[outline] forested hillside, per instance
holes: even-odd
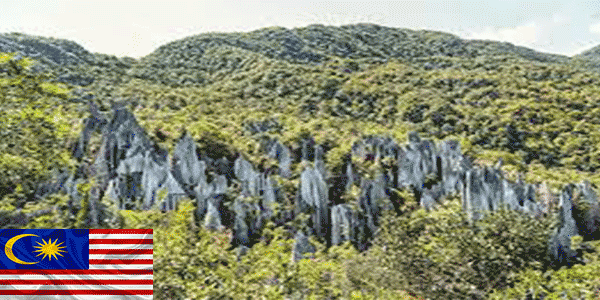
[[[571,58],[498,42],[462,40],[452,34],[358,24],[337,27],[317,25],[294,29],[266,28],[246,33],[212,33],[196,35],[166,44],[139,60],[89,52],[74,42],[16,34],[0,34],[0,155],[0,219],[3,228],[110,228],[154,228],[154,290],[156,299],[440,299],[598,299],[600,206],[595,192],[600,184],[600,81],[597,48]]]

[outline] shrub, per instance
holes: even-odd
[[[21,207],[25,204],[22,198],[31,199],[37,184],[50,178],[52,169],[68,168],[74,171],[74,161],[69,157],[68,150],[60,147],[72,134],[74,127],[70,121],[76,115],[69,111],[68,105],[63,106],[60,102],[65,100],[68,89],[61,85],[56,85],[42,81],[48,79],[47,75],[32,74],[28,67],[33,63],[31,59],[23,59],[16,62],[12,59],[15,55],[0,53],[0,70],[6,70],[6,74],[0,73],[0,132],[0,154],[0,198],[15,191],[17,186],[21,186],[23,197],[19,197],[19,202],[15,203],[17,207]]]
[[[428,213],[421,209],[414,212],[397,217],[388,212],[384,214],[381,227],[374,244],[366,260],[375,266],[368,279],[375,284],[384,288],[395,289],[399,288],[420,296],[433,299],[482,299],[494,289],[502,289],[514,283],[516,273],[522,269],[543,270],[545,265],[547,244],[556,221],[554,217],[537,220],[513,211],[499,211],[492,214],[470,226],[466,215],[460,211],[460,203],[455,199],[436,211]]]

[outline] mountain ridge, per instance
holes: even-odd
[[[266,27],[247,32],[207,32],[192,35],[169,42],[159,46],[149,54],[138,58],[124,56],[119,59],[141,60],[170,46],[190,39],[198,39],[219,38],[235,36],[241,39],[246,37],[267,38],[274,38],[273,33],[284,33],[296,35],[300,34],[307,38],[306,31],[316,31],[320,29],[332,34],[336,31],[346,31],[346,35],[357,34],[353,40],[368,44],[369,37],[360,34],[375,34],[379,31],[383,31],[388,35],[398,37],[424,37],[430,35],[434,39],[451,41],[450,46],[459,46],[455,43],[476,45],[481,47],[504,48],[507,53],[521,53],[525,57],[551,61],[569,58],[565,55],[543,52],[522,46],[517,46],[508,42],[486,40],[464,39],[454,34],[438,30],[412,29],[397,27],[391,27],[370,23],[358,23],[338,26],[313,24],[302,27],[295,27],[291,29],[279,26]],[[47,37],[16,32],[9,33],[0,33],[0,37],[15,41],[29,43],[33,40],[39,40],[39,43],[43,43],[65,47],[75,51],[68,51],[83,56],[93,54],[72,40],[60,38]],[[595,47],[574,56],[588,56],[594,53]],[[15,52],[9,50],[16,50],[0,43],[0,49],[4,52]],[[240,42],[237,46],[244,47],[250,46]],[[344,55],[343,50],[338,53]],[[51,61],[57,62],[56,58]]]

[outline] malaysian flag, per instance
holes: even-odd
[[[50,299],[80,300],[87,299],[153,299],[153,229],[2,229],[0,233],[0,242],[4,247],[4,252],[0,254],[0,299],[29,299],[33,300]]]

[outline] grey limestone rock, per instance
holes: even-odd
[[[325,164],[323,160],[324,153],[323,149],[321,145],[317,145],[315,149],[314,169],[315,168],[320,173],[323,178],[327,178],[327,176]]]
[[[360,178],[353,172],[351,160],[347,160],[344,173],[329,177],[325,170],[323,146],[315,144],[313,139],[304,139],[301,146],[302,160],[307,161],[314,159],[314,166],[301,172],[296,204],[296,212],[311,212],[312,229],[315,235],[325,238],[329,236],[334,246],[349,240],[363,250],[368,243],[367,239],[375,232],[382,210],[394,208],[389,198],[391,188],[413,187],[421,204],[427,210],[432,210],[444,195],[458,192],[462,194],[463,207],[472,221],[481,218],[482,211],[494,211],[504,207],[537,216],[550,211],[551,193],[543,184],[539,189],[540,203],[536,203],[536,185],[506,181],[501,171],[501,160],[496,167],[473,167],[469,158],[462,155],[459,143],[455,141],[446,141],[436,145],[428,140],[421,140],[415,132],[410,132],[408,145],[400,147],[389,137],[371,136],[355,143],[350,154],[364,159],[397,158],[397,165],[385,170],[372,180]],[[167,151],[159,148],[151,143],[131,113],[118,103],[113,105],[113,116],[110,122],[105,120],[94,105],[89,105],[92,116],[88,120],[73,153],[75,157],[83,157],[92,132],[102,130],[103,141],[94,165],[94,172],[101,180],[92,193],[90,207],[92,224],[98,224],[102,214],[97,198],[101,190],[116,201],[122,209],[137,208],[138,199],[142,200],[141,209],[149,209],[158,204],[164,210],[174,210],[180,198],[188,195],[197,200],[197,217],[206,228],[219,230],[226,226],[232,226],[234,230],[232,244],[250,246],[266,220],[273,216],[272,206],[278,201],[277,188],[273,179],[255,170],[253,166],[240,155],[231,166],[227,158],[197,158],[195,142],[186,133],[176,146],[170,171]],[[566,186],[560,196],[560,227],[550,241],[548,250],[555,263],[564,264],[572,261],[575,256],[570,244],[570,237],[580,234],[589,239],[598,238],[600,223],[600,206],[596,194],[588,182]],[[330,190],[326,179],[344,178],[333,182],[348,190],[360,179],[362,193],[357,200],[361,213],[352,210],[348,204],[333,205],[329,213]],[[40,185],[36,194],[45,195],[61,187],[70,197],[70,202],[76,207],[81,198],[75,185],[85,181],[77,176],[64,173],[56,182]],[[280,176],[289,177],[292,160],[291,151],[278,141],[268,140],[264,145],[270,157],[279,160]],[[229,212],[224,203],[231,174],[241,185],[242,193],[233,203],[234,217],[228,216]],[[303,253],[315,252],[305,233],[299,232],[295,238],[293,261],[297,261]],[[156,196],[160,190],[168,190],[167,197],[163,203],[157,203]],[[260,203],[250,203],[243,200],[248,196],[261,197]],[[214,179],[208,184],[206,174],[207,168],[213,171]],[[574,203],[575,194],[581,199]]]
[[[202,176],[204,176],[205,164],[203,169],[201,163],[198,159],[196,152],[196,146],[192,138],[186,133],[179,141],[176,146],[173,156],[173,176],[185,187],[196,186],[201,179]]]
[[[156,161],[156,158],[150,150],[147,150],[145,157],[144,170],[142,177],[142,184],[144,191],[143,205],[143,209],[149,209],[153,206],[156,201],[157,191],[167,176],[168,170],[168,166],[166,160],[160,160]]]
[[[327,178],[327,173],[324,161],[320,160],[315,160],[314,165],[314,169],[318,171],[323,178]]]
[[[460,144],[456,141],[443,141],[441,145],[440,155],[442,172],[442,179],[444,191],[448,194],[459,192],[461,183],[461,171],[462,171],[459,165],[462,157],[462,153],[460,151]]]
[[[213,166],[215,174],[220,175],[224,175],[226,179],[227,178],[231,178],[231,176],[235,174],[233,174],[233,169],[231,165],[229,160],[225,157],[221,157],[221,158],[215,160],[213,164]]]
[[[77,189],[77,184],[85,182],[81,179],[75,179],[73,175],[71,175],[65,182],[63,185],[63,190],[68,196],[69,194],[70,200],[68,201],[72,202],[79,203],[81,199],[81,195],[79,193]]]
[[[503,184],[502,186],[503,175],[499,169],[486,167],[484,170],[483,187],[485,194],[486,201],[488,204],[490,210],[495,211],[499,209],[503,204]]]
[[[214,187],[214,194],[217,195],[222,195],[226,194],[227,190],[227,180],[225,176],[224,175],[220,175],[216,177],[215,178],[212,183],[213,183]]]
[[[361,186],[362,192],[359,198],[359,205],[363,212],[364,221],[366,226],[367,232],[374,233],[376,230],[381,209],[389,210],[394,208],[389,200],[385,191],[385,177],[380,173],[375,180],[362,179]]]
[[[412,186],[414,188],[420,190],[424,182],[425,176],[422,161],[423,159],[419,151],[408,147],[401,152],[401,155],[398,161],[399,166],[398,167],[399,171],[398,182],[398,187],[401,188]]]
[[[93,227],[98,226],[102,217],[102,213],[100,205],[99,206],[100,200],[100,188],[97,184],[90,189],[89,206],[89,224]]]
[[[215,200],[211,199],[222,199],[227,191],[227,181],[225,175],[220,175],[215,177],[211,183],[207,183],[204,178],[201,179],[196,187],[194,187],[194,191],[197,205],[196,217],[200,220],[207,218],[208,210],[210,202]]]
[[[121,161],[116,170],[117,174],[121,174],[123,175],[133,173],[142,173],[144,169],[144,165],[145,161],[143,153],[137,152],[136,154]]]
[[[209,185],[204,177],[204,179],[199,181],[198,185],[194,189],[197,207],[196,215],[198,220],[203,220],[206,213],[207,205],[208,198],[212,195],[213,191],[213,185]]]
[[[426,211],[430,211],[434,209],[435,207],[436,202],[431,193],[429,190],[425,190],[422,195],[420,199],[420,206],[424,208]]]
[[[162,209],[166,211],[172,210],[176,210],[176,204],[180,198],[187,196],[185,191],[184,191],[171,173],[167,171],[166,177],[164,181],[160,184],[159,189],[166,189],[167,193],[167,197],[161,205]]]
[[[60,172],[55,172],[52,180],[47,181],[42,183],[37,186],[35,195],[36,199],[40,199],[52,194],[59,192],[63,188],[63,184],[66,182],[70,175],[67,171],[62,171]]]
[[[116,203],[118,203],[120,197],[119,184],[119,177],[109,180],[108,185],[105,191],[105,196],[108,197]]]
[[[310,244],[308,237],[303,233],[302,232],[298,232],[295,236],[295,241],[292,252],[292,262],[296,262],[300,260],[305,257],[305,254],[313,253],[317,252],[314,246]]]
[[[234,208],[235,216],[233,232],[233,239],[232,244],[235,246],[239,245],[243,245],[247,246],[250,245],[249,234],[249,227],[246,221],[247,217],[247,213],[246,213],[249,209],[249,205],[239,198],[234,201]]]
[[[480,179],[480,169],[474,168],[466,172],[466,180],[465,187],[463,195],[463,208],[469,217],[471,221],[479,220],[482,216],[482,211],[488,211],[490,208],[487,202],[487,197],[485,197],[485,192],[483,188],[483,185]]]
[[[238,180],[242,181],[246,181],[249,177],[249,174],[252,169],[252,165],[241,156],[239,156],[234,162],[234,174]]]
[[[600,204],[596,193],[592,188],[590,182],[586,181],[582,181],[576,185],[580,195],[577,203],[573,203],[574,207],[573,212],[579,233],[585,240],[596,240],[600,238]]]
[[[286,146],[282,145],[281,146],[281,151],[278,152],[280,175],[285,178],[289,178],[291,176],[291,172],[292,158],[290,151]]]
[[[311,207],[314,209],[313,219],[314,229],[317,235],[325,237],[328,225],[328,190],[326,182],[317,170],[310,168],[302,172],[300,186],[299,190],[300,194],[300,200],[298,204],[298,209],[302,212],[306,211],[306,208]]]
[[[512,210],[518,211],[520,207],[519,200],[521,196],[519,192],[520,190],[521,189],[516,189],[515,183],[513,183],[507,180],[503,180],[503,200],[505,207],[506,208]]]
[[[291,154],[288,148],[277,141],[271,147],[269,154],[270,157],[278,160],[279,166],[279,173],[281,177],[287,178],[291,176],[291,167],[292,161]]]
[[[353,171],[352,164],[350,161],[346,166],[346,172],[345,176],[347,180],[346,186],[346,190],[350,190],[354,184],[354,176],[355,178]]]
[[[276,193],[274,187],[275,184],[271,178],[266,178],[264,181],[263,194],[262,205],[264,209],[268,212],[269,217],[272,215],[273,211],[273,207],[277,201],[276,197]]]
[[[421,141],[414,132],[409,135],[410,144],[403,149],[397,149],[398,157],[398,165],[397,188],[413,187],[420,195],[423,189],[427,177],[432,176],[439,177],[438,167],[442,163],[438,159],[437,150],[434,144],[428,140]]]
[[[571,247],[571,238],[579,233],[578,232],[575,221],[572,216],[573,202],[572,204],[573,189],[573,185],[570,184],[565,187],[560,196],[561,198],[561,211],[559,215],[560,223],[557,233],[551,239],[549,245],[549,254],[552,259],[551,263],[554,267],[558,267],[562,265],[570,265],[574,260],[577,254]]]
[[[243,196],[239,196],[234,202],[233,211],[235,215],[233,222],[233,246],[242,245],[250,246],[258,237],[258,234],[262,228],[265,220],[264,216],[260,215],[261,209],[258,203],[254,203],[246,202]]]
[[[424,140],[417,145],[416,149],[420,152],[422,160],[420,164],[422,169],[422,171],[425,175],[432,174],[437,174],[438,170],[437,169],[437,150],[435,144],[429,140]]]
[[[417,132],[413,131],[408,133],[408,140],[409,144],[411,144],[415,145],[420,143],[421,141],[421,140]]]
[[[558,204],[558,195],[553,192],[545,181],[537,187],[537,192],[539,195],[539,202],[541,210],[544,214],[548,214],[553,211]]]
[[[331,241],[332,245],[338,245],[346,241],[355,242],[355,230],[358,225],[358,221],[355,213],[348,205],[344,204],[340,204],[332,207],[331,214],[332,227],[331,236]]]
[[[256,197],[260,195],[261,185],[262,181],[261,180],[261,175],[260,173],[253,170],[251,170],[248,177],[248,180],[246,181],[247,191],[250,196],[254,196]]]
[[[310,138],[306,138],[301,141],[301,160],[304,161],[311,161],[315,159],[315,147],[316,147],[314,139]]]
[[[363,140],[359,140],[352,145],[352,155],[358,157],[364,160],[367,154],[366,151],[366,146]]]
[[[430,211],[436,208],[438,204],[439,204],[444,193],[442,185],[437,184],[429,188],[424,189],[420,199],[420,204],[426,211]]]
[[[249,249],[249,247],[242,245],[240,245],[235,249],[236,253],[236,257],[238,262],[242,260],[240,259],[246,254]]]
[[[314,160],[323,160],[324,152],[324,151],[321,145],[316,145],[315,150],[315,156]]]
[[[308,161],[309,159],[309,146],[307,141],[305,140],[303,140],[302,143],[301,153],[301,157],[302,161]]]
[[[260,173],[256,172],[253,168],[251,164],[240,156],[234,163],[234,173],[236,177],[242,185],[242,194],[246,196],[259,196],[261,188],[261,178]]]
[[[218,200],[217,202],[215,198],[210,198],[207,202],[207,210],[206,215],[204,221],[204,225],[206,229],[211,230],[222,230],[223,226],[221,222],[221,217],[218,209],[219,205]]]
[[[101,116],[99,115],[95,117],[91,116],[84,120],[84,128],[80,135],[79,139],[74,145],[72,152],[73,157],[79,159],[83,158],[84,154],[86,153],[91,135],[94,132],[100,131],[108,122]],[[90,104],[91,106],[94,104]]]

